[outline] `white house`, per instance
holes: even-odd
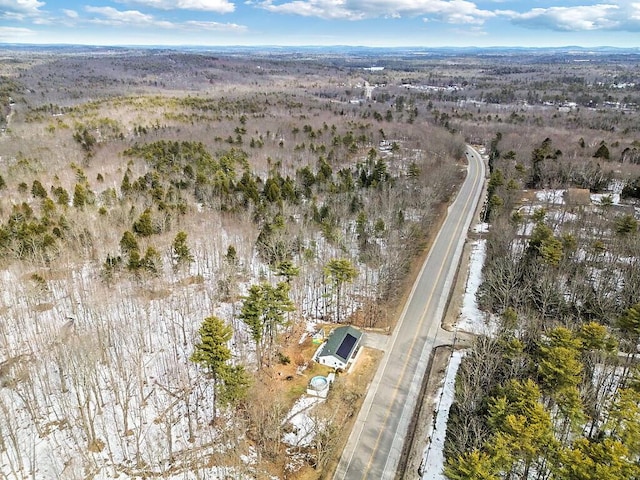
[[[342,326],[333,330],[324,344],[319,348],[314,356],[314,360],[323,365],[329,366],[338,369],[346,369],[358,350],[363,333],[357,329],[351,326]]]

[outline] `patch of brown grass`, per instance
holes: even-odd
[[[294,478],[298,480],[316,480],[330,478],[338,463],[341,452],[345,445],[369,386],[377,369],[378,364],[383,355],[382,351],[362,347],[356,363],[349,372],[338,374],[325,403],[322,408],[334,413],[333,417],[339,424],[339,435],[335,438],[334,455],[323,469],[317,469],[310,465],[305,465],[294,473],[284,471],[287,461],[284,447],[280,458],[270,461],[269,470],[280,478]],[[327,376],[333,369],[310,360],[319,346],[313,343],[310,335],[301,343],[303,331],[302,327],[290,331],[280,350],[281,358],[289,358],[289,363],[279,362],[276,354],[271,365],[263,369],[261,380],[269,385],[268,389],[279,392],[287,404],[291,405],[306,392],[310,379],[317,375]]]
[[[304,393],[311,378],[317,375],[327,375],[332,369],[314,362],[311,359],[319,345],[313,344],[310,336],[301,343],[295,340],[302,337],[302,331],[295,328],[279,351],[280,359],[289,361],[280,361],[278,355],[274,356],[272,364],[263,370],[265,374],[278,389],[284,392],[284,397],[292,404]]]
[[[37,312],[42,312],[50,310],[54,308],[54,304],[50,302],[44,302],[46,303],[41,303],[33,307],[33,310]]]

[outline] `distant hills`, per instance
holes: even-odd
[[[378,47],[343,45],[322,46],[318,45],[285,46],[273,45],[247,46],[178,46],[158,45],[154,46],[138,45],[112,46],[99,46],[64,44],[36,44],[0,43],[0,50],[46,51],[52,52],[108,54],[113,53],[121,53],[133,50],[170,51],[181,51],[193,53],[242,53],[286,55],[305,54],[328,55],[337,55],[354,54],[358,56],[387,56],[430,55],[437,56],[492,55],[585,55],[640,54],[640,47],[625,48],[605,46],[591,47],[573,46],[551,47],[522,47],[504,46],[482,47],[431,47],[417,46],[395,47]]]
[[[137,45],[115,46],[8,44],[0,44],[0,54],[4,51],[21,52],[32,54],[79,56],[113,56],[162,55],[179,53],[193,55],[245,57],[299,61],[313,61],[318,60],[347,65],[351,68],[367,68],[373,65],[377,67],[397,68],[418,62],[460,61],[487,58],[495,63],[550,64],[561,64],[571,62],[583,62],[604,63],[614,61],[626,62],[640,60],[640,47],[622,48],[605,46],[595,47],[568,46],[562,47],[506,47],[502,46],[488,47],[377,47],[343,45],[325,46],[302,45],[298,46],[281,46],[275,45],[253,46],[147,46]]]

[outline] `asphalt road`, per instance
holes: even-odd
[[[450,333],[443,331],[440,327],[443,315],[461,256],[464,243],[483,188],[485,173],[484,163],[477,151],[467,146],[466,156],[469,162],[466,178],[454,202],[449,208],[448,214],[415,283],[368,392],[335,473],[334,480],[348,480],[363,479],[382,480],[395,478],[405,438],[417,404],[419,393],[433,348],[439,345],[450,343]]]

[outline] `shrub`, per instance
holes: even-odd
[[[278,362],[283,365],[287,365],[290,364],[291,360],[290,357],[285,354],[281,353],[283,352],[278,352],[277,354]]]

